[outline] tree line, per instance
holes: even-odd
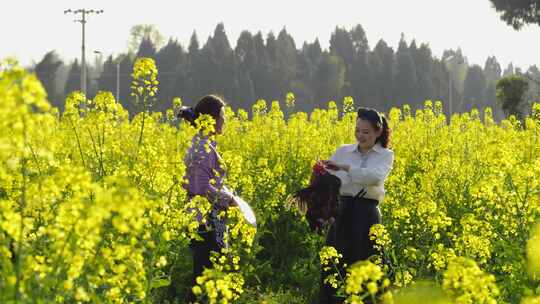
[[[131,46],[126,52],[115,57],[109,55],[103,62],[97,54],[95,63],[88,65],[88,94],[91,98],[98,90],[106,90],[115,93],[117,88],[117,73],[119,72],[119,100],[132,114],[139,111],[130,100],[131,70],[136,57],[150,57],[155,59],[159,72],[160,89],[153,110],[162,111],[170,107],[172,98],[178,96],[191,105],[201,96],[208,93],[222,94],[233,108],[250,108],[256,99],[283,100],[287,92],[293,92],[296,97],[296,109],[306,111],[325,106],[330,99],[339,102],[346,96],[352,96],[356,104],[373,107],[385,111],[394,106],[409,104],[414,108],[422,105],[425,100],[444,100],[446,113],[452,100],[452,111],[467,111],[474,108],[492,107],[497,117],[503,117],[502,107],[496,102],[496,82],[504,76],[524,74],[533,79],[540,79],[540,70],[534,65],[524,71],[509,64],[504,70],[494,56],[488,57],[483,66],[470,64],[460,49],[444,51],[440,59],[434,55],[428,43],[407,42],[403,34],[396,50],[381,39],[371,48],[362,25],[357,25],[350,29],[338,27],[332,32],[328,49],[323,49],[318,39],[310,43],[304,42],[300,48],[284,27],[276,36],[272,31],[266,35],[242,31],[233,49],[230,43],[224,26],[221,22],[202,46],[197,35],[193,33],[187,49],[172,37],[161,47],[159,31],[153,26],[137,26],[137,31],[132,31]],[[53,104],[62,109],[66,95],[80,88],[81,65],[78,60],[66,64],[52,51],[47,53],[34,69],[46,89]],[[540,84],[531,80],[526,94],[530,101],[540,99]]]

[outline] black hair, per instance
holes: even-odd
[[[198,117],[205,114],[209,115],[216,121],[218,120],[221,109],[226,105],[222,98],[216,95],[211,94],[202,97],[194,107],[190,107],[184,106],[178,111],[177,117],[187,120],[191,125],[195,126],[195,122]]]
[[[391,130],[389,127],[387,120],[384,115],[380,113],[376,110],[371,108],[360,107],[357,112],[357,119],[362,119],[370,122],[374,129],[378,131],[382,129],[382,133],[376,140],[376,142],[379,142],[384,148],[388,148],[390,142],[391,134]]]

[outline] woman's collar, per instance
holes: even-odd
[[[374,143],[376,144],[367,152],[372,151],[379,153],[381,153],[385,150],[379,142]],[[350,150],[349,151],[349,152],[353,152],[357,151],[360,152],[358,143],[352,145]]]

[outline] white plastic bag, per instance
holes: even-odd
[[[234,199],[237,203],[239,208],[247,222],[256,227],[256,218],[255,214],[249,204],[240,197],[231,192],[225,185],[223,188],[224,192],[234,197]]]

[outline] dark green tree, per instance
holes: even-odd
[[[433,75],[433,60],[431,50],[428,45],[424,43],[417,47],[415,41],[411,42],[410,50],[411,54],[415,63],[417,78],[417,88],[415,96],[416,102],[419,106],[421,104],[426,100],[432,100],[435,96],[434,92]]]
[[[345,79],[346,82],[344,87],[342,90],[341,95],[353,95],[354,93],[352,89],[351,78],[351,73],[354,59],[355,55],[352,37],[350,32],[343,28],[337,27],[331,35],[330,41],[330,45],[329,49],[331,54],[336,55],[341,58],[345,65],[346,70]]]
[[[303,48],[303,52],[308,59],[311,63],[315,64],[320,60],[322,55],[323,55],[323,51],[321,47],[320,43],[318,39],[317,39],[311,44],[305,44]]]
[[[490,0],[496,11],[501,13],[501,19],[505,21],[509,25],[517,30],[521,29],[523,25],[530,24],[535,24],[540,25],[540,0]]]
[[[402,34],[396,54],[396,69],[395,84],[394,88],[396,101],[400,104],[406,103],[411,105],[416,103],[414,99],[415,97],[415,91],[417,84],[417,76],[415,63],[403,35]]]
[[[156,52],[156,48],[150,38],[144,37],[141,41],[136,56],[138,58],[142,57],[146,57],[155,58]]]
[[[81,71],[81,67],[76,58],[75,60],[71,65],[71,66],[66,83],[64,91],[64,96],[68,96],[71,92],[76,91],[80,91],[81,89],[81,83],[80,79]]]
[[[252,81],[256,98],[270,100],[278,96],[277,91],[278,89],[275,74],[275,65],[272,63],[275,58],[275,36],[270,32],[267,37],[266,44],[261,32],[259,32],[253,36],[253,42],[255,53],[257,60],[255,67],[251,76]]]
[[[497,100],[501,106],[506,115],[515,115],[519,119],[523,119],[527,110],[527,102],[524,97],[528,89],[528,83],[523,77],[515,75],[504,77],[498,81],[496,86],[497,92]]]
[[[533,102],[540,102],[540,69],[535,65],[533,65],[528,68],[527,72],[523,75],[527,80],[529,83],[529,88],[526,94],[526,99]]]
[[[298,57],[297,78],[294,84],[294,90],[297,100],[302,100],[302,102],[295,105],[297,110],[309,111],[317,106],[327,102],[329,99],[321,100],[321,98],[317,93],[317,89],[319,84],[316,74],[321,67],[324,54],[318,39],[317,39],[312,43],[304,43],[301,51]],[[335,99],[339,97],[335,95],[329,98],[331,99]]]
[[[275,59],[274,63],[275,67],[274,76],[277,80],[278,89],[277,94],[278,95],[273,97],[277,99],[282,99],[288,91],[294,91],[293,83],[296,78],[298,52],[296,48],[294,40],[284,28],[280,32],[276,40]]]
[[[237,103],[238,106],[245,109],[249,109],[251,104],[255,101],[256,97],[255,93],[254,84],[252,78],[257,65],[257,56],[253,35],[248,31],[243,31],[238,38],[235,49],[235,53],[237,65],[238,77],[238,83],[239,89],[237,93],[238,98]]]
[[[330,52],[342,58],[343,61],[349,70],[352,65],[354,56],[354,48],[351,33],[345,29],[337,27],[331,35],[330,42]]]
[[[326,105],[329,100],[335,100],[337,96],[339,96],[341,90],[345,82],[345,65],[340,57],[325,52],[322,55],[314,76],[314,81],[317,85],[315,88],[318,102],[317,106],[321,107]]]
[[[120,64],[119,74],[120,74],[119,80],[120,84],[119,96],[120,100],[116,101],[122,104],[124,108],[128,110],[131,116],[134,115],[140,111],[134,104],[131,100],[131,86],[132,78],[131,76],[133,68],[133,55],[128,53],[120,55],[116,60],[119,60]]]
[[[487,59],[484,66],[484,71],[485,77],[487,82],[491,82],[495,81],[495,82],[501,78],[501,74],[502,70],[500,65],[495,56],[491,56],[487,58]]]
[[[131,27],[130,31],[130,35],[128,47],[128,53],[135,53],[139,48],[141,44],[142,40],[146,39],[151,41],[153,46],[156,48],[160,48],[165,40],[164,38],[155,25],[149,24],[140,24]]]
[[[368,62],[370,73],[368,88],[368,98],[364,105],[380,109],[386,108],[386,104],[385,106],[382,95],[385,92],[384,87],[389,84],[385,84],[383,80],[384,76],[384,66],[383,62],[378,53],[374,52],[370,52],[368,55]]]
[[[369,51],[370,51],[367,38],[365,32],[361,26],[359,24],[350,31],[350,36],[352,40],[353,52],[354,55],[352,64],[350,70],[348,82],[350,83],[352,95],[357,104],[364,105],[373,106],[374,104],[370,97],[372,92],[371,81],[371,75],[368,58]]]
[[[481,109],[486,106],[485,97],[486,82],[484,74],[482,68],[478,65],[474,65],[468,69],[468,71],[465,82],[464,93],[463,92],[465,110],[469,110],[473,108]]]
[[[208,51],[213,54],[210,61],[213,72],[215,87],[208,91],[214,91],[226,97],[232,106],[236,106],[236,102],[238,89],[238,80],[236,72],[236,63],[233,50],[230,45],[223,23],[219,23],[215,28],[214,35],[211,39],[211,45],[208,46]]]
[[[449,114],[450,106],[450,93],[449,88],[451,75],[446,65],[443,61],[435,59],[433,63],[433,78],[432,78],[434,89],[434,99],[443,101],[444,110],[447,115]],[[452,101],[455,101],[454,96],[458,96],[458,93],[454,86],[452,86]],[[452,110],[455,111],[455,107],[452,107]]]
[[[197,31],[193,31],[188,48],[187,61],[187,72],[188,86],[188,90],[187,94],[181,96],[189,100],[196,101],[196,98],[200,97],[196,87],[195,79],[198,75],[195,70],[199,60],[200,54],[200,46],[196,32]]]
[[[191,62],[191,73],[193,88],[193,96],[195,100],[206,94],[213,93],[224,96],[232,106],[236,106],[234,100],[236,96],[238,85],[235,68],[235,64],[234,55],[229,43],[224,29],[224,25],[221,23],[216,26],[213,36],[209,37],[207,41],[196,57]]]
[[[503,76],[504,77],[510,76],[515,74],[515,70],[513,64],[510,62],[506,68],[504,69]]]
[[[394,77],[396,72],[395,57],[394,50],[390,47],[389,47],[385,41],[381,39],[376,45],[373,51],[373,55],[375,58],[371,60],[377,62],[381,66],[377,66],[374,62],[372,65],[372,69],[375,79],[374,84],[379,94],[380,99],[378,103],[385,109],[389,109],[393,106],[397,105],[393,95],[394,87]]]
[[[188,56],[189,60],[193,60],[197,55],[199,51],[199,47],[200,49],[198,38],[196,32],[194,31],[190,39],[190,43],[188,47]]]
[[[487,57],[484,67],[484,73],[486,81],[486,89],[485,94],[486,105],[492,108],[494,113],[497,116],[499,116],[500,108],[496,101],[496,85],[497,81],[501,78],[501,67],[497,60],[494,56]]]
[[[116,95],[116,87],[117,67],[116,63],[112,56],[109,56],[103,64],[102,72],[98,79],[98,90],[109,91]]]
[[[187,54],[177,40],[169,39],[168,43],[156,53],[155,57],[158,70],[159,89],[154,110],[163,111],[171,107],[172,103],[171,102],[173,97],[178,96],[185,97],[188,91],[187,82]]]
[[[60,90],[57,85],[57,81],[56,81],[59,68],[64,64],[59,58],[55,51],[49,51],[43,58],[35,67],[34,71],[44,87],[47,92],[48,98],[52,105],[59,108],[59,109],[63,109],[65,103],[61,100],[62,98],[62,94],[60,94]]]

